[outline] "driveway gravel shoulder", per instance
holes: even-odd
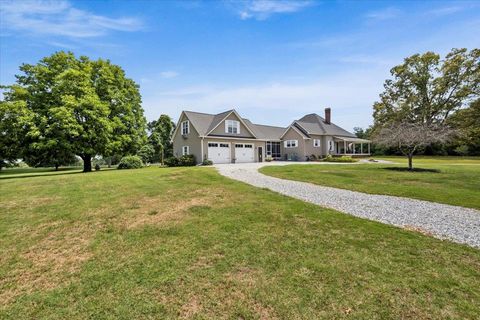
[[[259,168],[268,165],[282,165],[293,164],[289,162],[276,162],[274,163],[255,163],[215,165],[220,174],[225,176],[257,187],[266,188],[279,193],[308,202],[356,216],[404,228],[412,229],[431,234],[435,237],[469,245],[480,249],[480,211],[473,209],[401,197],[381,195],[375,195],[335,188],[316,185],[308,183],[281,179],[264,175],[258,172]],[[325,163],[315,163],[319,165],[329,165]]]

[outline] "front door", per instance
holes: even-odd
[[[258,147],[258,160],[259,162],[263,162],[263,149],[262,147]]]

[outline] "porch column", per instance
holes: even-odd
[[[352,146],[353,150],[352,153],[355,154],[356,150],[356,145],[353,141]]]
[[[344,154],[346,154],[346,142],[344,139]]]
[[[361,144],[361,151],[360,149],[361,152],[359,153],[363,154],[363,142],[359,144]]]

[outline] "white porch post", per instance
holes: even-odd
[[[352,153],[355,154],[356,150],[356,145],[353,141],[352,145],[353,151]]]
[[[346,154],[346,142],[344,139],[344,154]]]
[[[359,153],[363,154],[363,142],[359,144],[361,144],[361,151],[360,149],[361,152]]]

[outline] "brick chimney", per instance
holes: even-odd
[[[326,124],[330,124],[331,122],[331,108],[325,108],[325,122]]]

